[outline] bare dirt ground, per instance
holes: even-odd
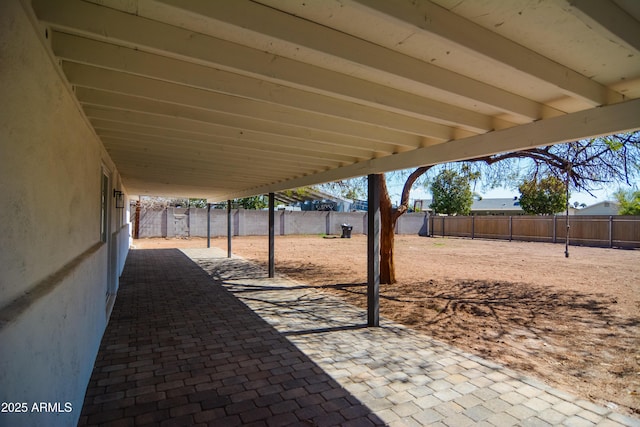
[[[396,236],[396,257],[397,285],[381,285],[381,315],[421,331],[464,350],[504,364],[516,370],[583,397],[634,415],[640,415],[640,250],[603,249],[571,246],[569,259],[564,257],[564,245],[526,242],[513,242],[408,236]],[[338,296],[355,305],[366,307],[366,237],[358,235],[351,239],[327,238],[320,236],[276,236],[276,271]],[[233,253],[266,265],[268,245],[266,237],[235,237],[233,241]],[[137,248],[183,247],[206,247],[206,239],[137,239],[134,244]],[[226,238],[212,239],[212,245],[226,250]]]

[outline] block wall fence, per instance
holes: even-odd
[[[342,224],[352,225],[352,234],[366,234],[367,212],[300,211],[275,211],[275,235],[342,235]],[[139,222],[139,238],[166,237],[207,237],[207,208],[167,208],[163,210],[141,210]],[[235,209],[231,211],[232,236],[268,235],[268,211]],[[426,213],[409,213],[399,218],[396,229],[397,234],[426,234],[427,218]],[[227,236],[227,210],[212,209],[210,217],[211,237]],[[131,223],[136,223],[133,217]]]
[[[399,218],[396,227],[396,234],[530,241],[557,243],[566,242],[566,216],[430,216],[425,213],[407,213]],[[640,217],[626,216],[573,216],[569,217],[569,244],[575,245],[636,248],[640,247]],[[342,235],[342,224],[352,225],[352,234],[366,234],[367,212],[275,211],[275,235]],[[141,210],[138,238],[165,237],[207,237],[207,208],[168,208],[163,210]],[[236,209],[231,211],[232,236],[268,235],[268,211]],[[210,217],[211,237],[222,237],[227,235],[227,210],[212,209]]]

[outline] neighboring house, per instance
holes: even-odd
[[[368,209],[368,201],[364,200],[354,200],[352,205],[351,208],[352,211],[367,211]]]
[[[515,197],[510,198],[490,198],[475,200],[472,205],[471,210],[472,215],[502,215],[506,216],[521,215],[526,215],[520,206],[519,198]]]
[[[486,199],[474,200],[474,201],[471,207],[471,215],[524,215],[524,213],[517,198],[488,198]],[[432,199],[414,200],[414,209],[418,209],[425,211],[432,212],[430,206]]]
[[[511,198],[490,198],[475,200],[474,201],[471,207],[471,215],[500,215],[505,216],[526,215],[520,206],[519,198],[515,197]],[[418,209],[431,212],[433,210],[428,206],[432,203],[432,199],[414,200],[414,209]],[[571,215],[575,214],[576,209],[570,207],[569,214]],[[564,215],[562,211],[559,215]]]
[[[619,203],[612,201],[602,201],[604,202],[599,202],[581,209],[575,211],[575,215],[618,215],[619,207]]]
[[[275,199],[283,204],[283,210],[319,211],[330,211],[347,212],[351,210],[352,202],[348,200],[318,190],[312,189],[301,193],[293,191],[285,192],[279,192],[275,193]]]

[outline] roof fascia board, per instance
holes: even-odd
[[[451,141],[390,156],[369,160],[340,168],[255,188],[224,196],[226,199],[266,193],[308,185],[415,167],[423,165],[431,165],[471,159],[488,155],[522,150],[541,146],[561,143],[640,129],[640,98],[621,103],[595,108],[488,133]]]

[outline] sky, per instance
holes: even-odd
[[[625,191],[640,189],[640,178],[636,178],[630,185],[621,182],[617,182],[607,185],[602,185],[600,189],[592,190],[590,193],[585,191],[570,191],[570,205],[575,204],[589,206],[605,201],[615,201],[615,193],[621,189]],[[490,189],[484,189],[481,182],[477,182],[473,191],[485,198],[510,198],[519,197],[519,192],[516,187],[512,188],[507,186]],[[393,203],[399,204],[404,181],[410,172],[409,170],[387,174],[387,186]],[[411,201],[418,199],[431,199],[431,195],[429,190],[420,180],[413,185],[410,197]],[[433,177],[433,170],[428,173]]]
[[[620,188],[628,190],[632,189],[633,187],[617,183],[592,192],[593,196],[585,192],[571,192],[570,199],[571,206],[576,201],[579,205],[583,203],[588,206],[604,201],[611,201],[615,200],[614,193]],[[480,188],[476,188],[476,192],[484,198],[509,198],[518,197],[519,193],[517,189],[513,189],[501,187],[490,190],[483,190]],[[389,180],[388,187],[393,203],[399,202],[404,180],[400,175]],[[428,189],[419,183],[416,183],[412,189],[410,198],[412,201],[416,199],[430,199],[431,195]],[[635,189],[640,188],[640,182],[635,182]]]

